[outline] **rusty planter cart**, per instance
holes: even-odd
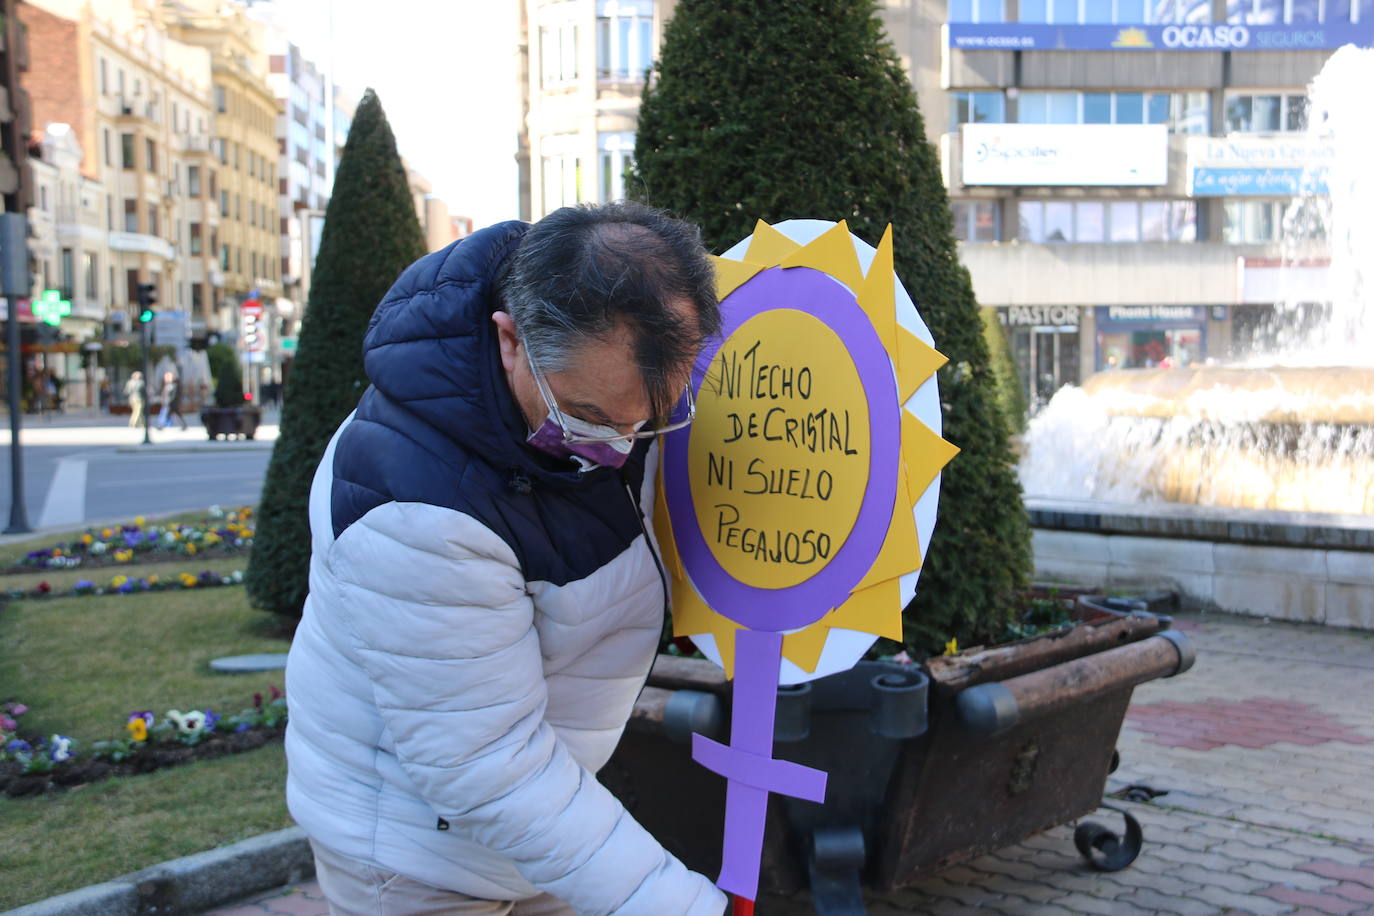
[[[1195,656],[1188,640],[1166,616],[1114,609],[1100,599],[1078,599],[1077,625],[1012,644],[932,659],[921,669],[871,661],[796,689],[780,689],[774,755],[831,773],[825,805],[774,796],[770,799],[760,892],[788,895],[809,886],[818,913],[862,913],[862,886],[881,892],[913,884],[941,869],[1011,845],[1104,807],[1103,790],[1116,759],[1115,744],[1135,686],[1188,670]],[[599,777],[662,843],[691,867],[713,877],[720,870],[725,781],[692,761],[686,742],[693,730],[716,738],[728,732],[729,684],[712,663],[660,656],[616,754]],[[1139,825],[1123,810],[1124,835],[1094,822],[1079,824],[1074,842],[1089,865],[1102,870],[1123,869],[1133,861],[1143,841]]]

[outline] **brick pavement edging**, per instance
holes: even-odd
[[[292,827],[216,849],[159,864],[106,882],[30,904],[8,912],[7,916],[144,916],[155,913],[164,916],[186,916],[238,900],[249,894],[300,881],[314,874],[314,861],[303,829]]]

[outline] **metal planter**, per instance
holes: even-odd
[[[1123,613],[1080,598],[1078,626],[1005,646],[932,660],[920,670],[875,662],[811,683],[806,690],[780,692],[774,755],[831,773],[826,804],[771,797],[761,891],[787,894],[810,885],[819,912],[861,912],[860,884],[880,892],[910,885],[948,866],[1005,847],[1098,810],[1115,755],[1115,744],[1135,685],[1180,673],[1192,665],[1192,647],[1167,617],[1137,612]],[[713,876],[719,872],[725,781],[692,761],[685,741],[692,730],[726,734],[730,687],[719,670],[707,662],[660,656],[623,740],[600,778],[665,846],[694,869]],[[1079,850],[1098,868],[1127,866],[1135,853],[1105,828],[1085,825],[1078,833]],[[905,676],[906,697],[884,716],[882,693],[874,682],[885,675]],[[913,718],[911,706],[918,695],[925,715]]]

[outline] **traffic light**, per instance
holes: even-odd
[[[260,322],[260,313],[249,310],[244,310],[242,316],[242,346],[245,351],[254,351],[259,349],[261,331]]]
[[[137,297],[140,308],[139,323],[145,324],[153,320],[153,306],[158,302],[157,290],[155,284],[147,283],[142,283],[137,285]]]

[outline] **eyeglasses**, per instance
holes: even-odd
[[[682,403],[685,403],[685,413],[682,418],[648,430],[636,430],[630,433],[612,436],[590,436],[577,434],[570,430],[563,413],[559,408],[545,377],[533,359],[527,346],[523,346],[526,357],[537,386],[549,410],[562,430],[564,441],[568,443],[606,443],[624,440],[651,439],[685,427],[695,420],[696,407],[690,383],[684,389]]]

